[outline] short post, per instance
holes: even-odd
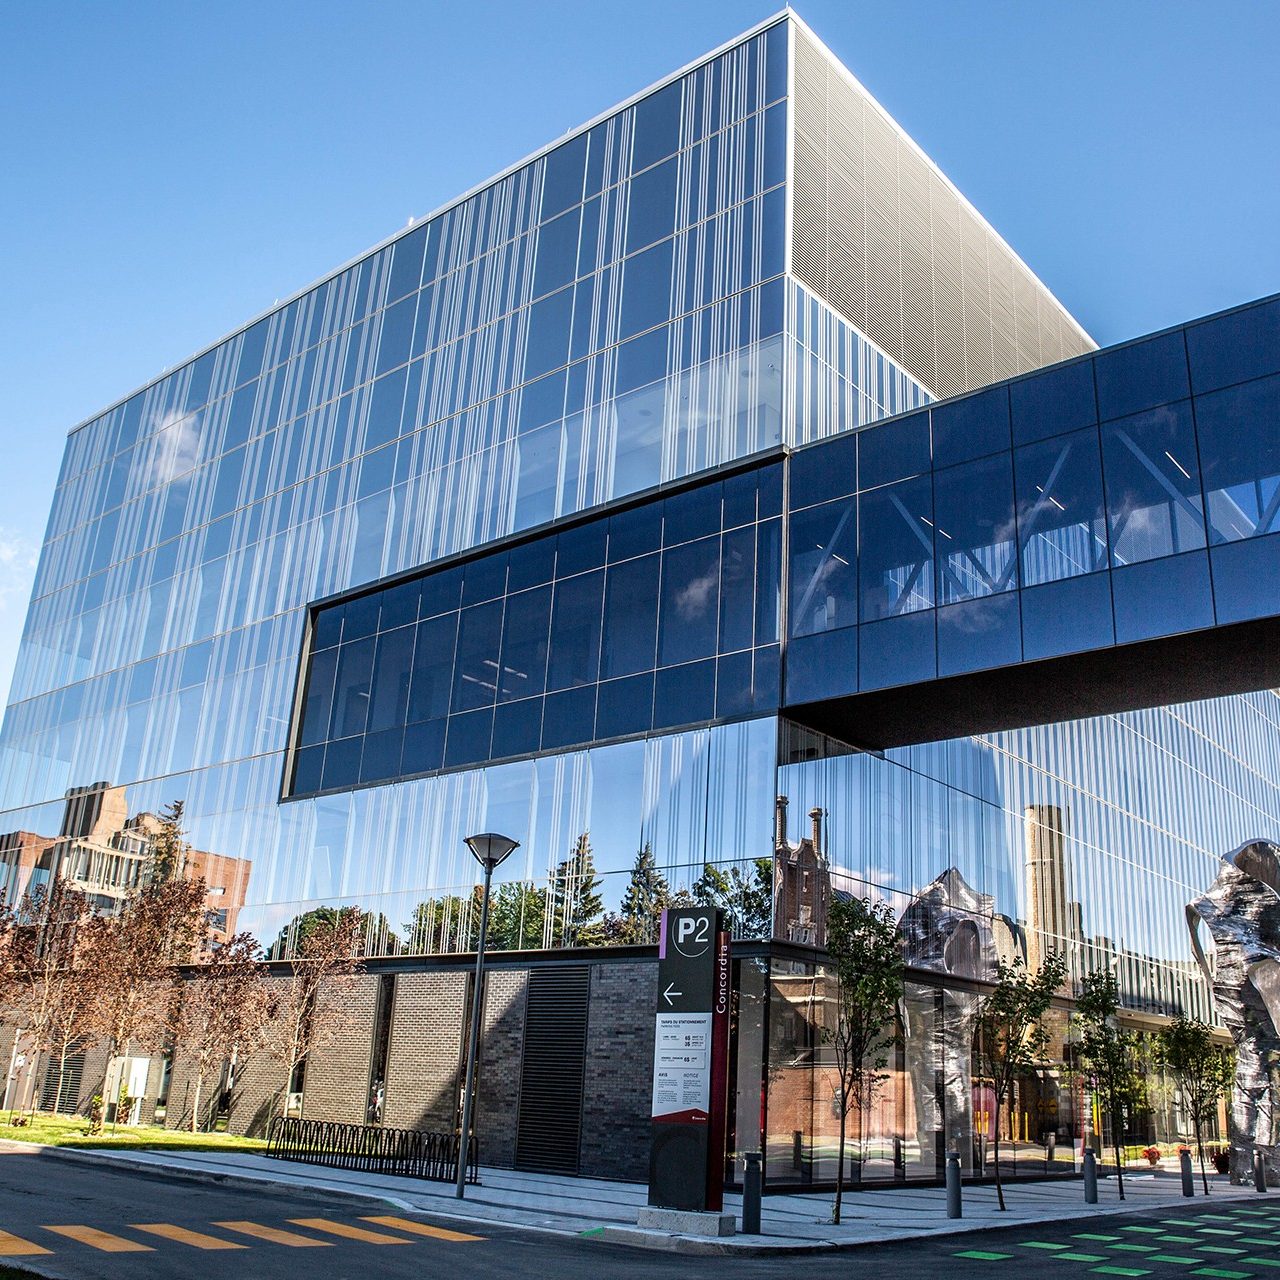
[[[803,1130],[793,1130],[793,1136],[792,1159],[792,1168],[797,1171],[801,1171],[803,1164]]]
[[[946,1157],[946,1175],[947,1218],[959,1220],[962,1216],[962,1201],[960,1155],[958,1151],[949,1151]]]
[[[1181,1178],[1181,1189],[1183,1197],[1194,1197],[1194,1179],[1191,1155],[1189,1151],[1184,1149],[1179,1152],[1179,1159]]]
[[[1098,1201],[1096,1156],[1092,1148],[1086,1148],[1084,1155],[1083,1171],[1084,1191],[1084,1196],[1086,1204],[1096,1204]]]
[[[761,1152],[746,1152],[744,1156],[745,1166],[743,1186],[742,1219],[742,1234],[761,1235],[762,1156]]]
[[[1265,1160],[1262,1152],[1255,1148],[1253,1155],[1253,1173],[1255,1189],[1259,1194],[1267,1191],[1266,1179]]]

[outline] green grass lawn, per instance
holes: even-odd
[[[158,1126],[117,1126],[105,1125],[101,1134],[89,1135],[89,1121],[81,1116],[55,1115],[39,1112],[32,1117],[29,1125],[13,1126],[8,1113],[0,1113],[0,1138],[51,1146],[145,1150],[160,1148],[180,1150],[262,1153],[266,1146],[265,1141],[228,1133],[192,1133],[188,1130],[169,1129]],[[0,1280],[5,1280],[4,1272],[0,1269]]]

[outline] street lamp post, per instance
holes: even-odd
[[[518,842],[500,834],[486,833],[467,837],[464,842],[484,869],[484,884],[472,1000],[470,1031],[464,1089],[463,1112],[457,1163],[456,1198],[464,1198],[473,1111],[481,1013],[484,957],[488,922],[491,879],[494,869],[519,846]]]

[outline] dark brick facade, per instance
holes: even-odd
[[[476,1130],[482,1161],[507,1168],[514,1162],[525,1020],[525,1003],[528,984],[528,970],[490,970],[486,976],[484,1013],[476,1095]]]

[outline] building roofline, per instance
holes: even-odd
[[[404,237],[421,225],[441,216],[596,126],[628,109],[637,102],[787,19],[800,21],[788,6],[594,116],[423,215],[412,217],[407,225],[255,314],[247,321],[237,325],[221,336],[174,363],[101,409],[86,416],[68,430],[67,437],[73,435],[159,382],[358,264]]]

